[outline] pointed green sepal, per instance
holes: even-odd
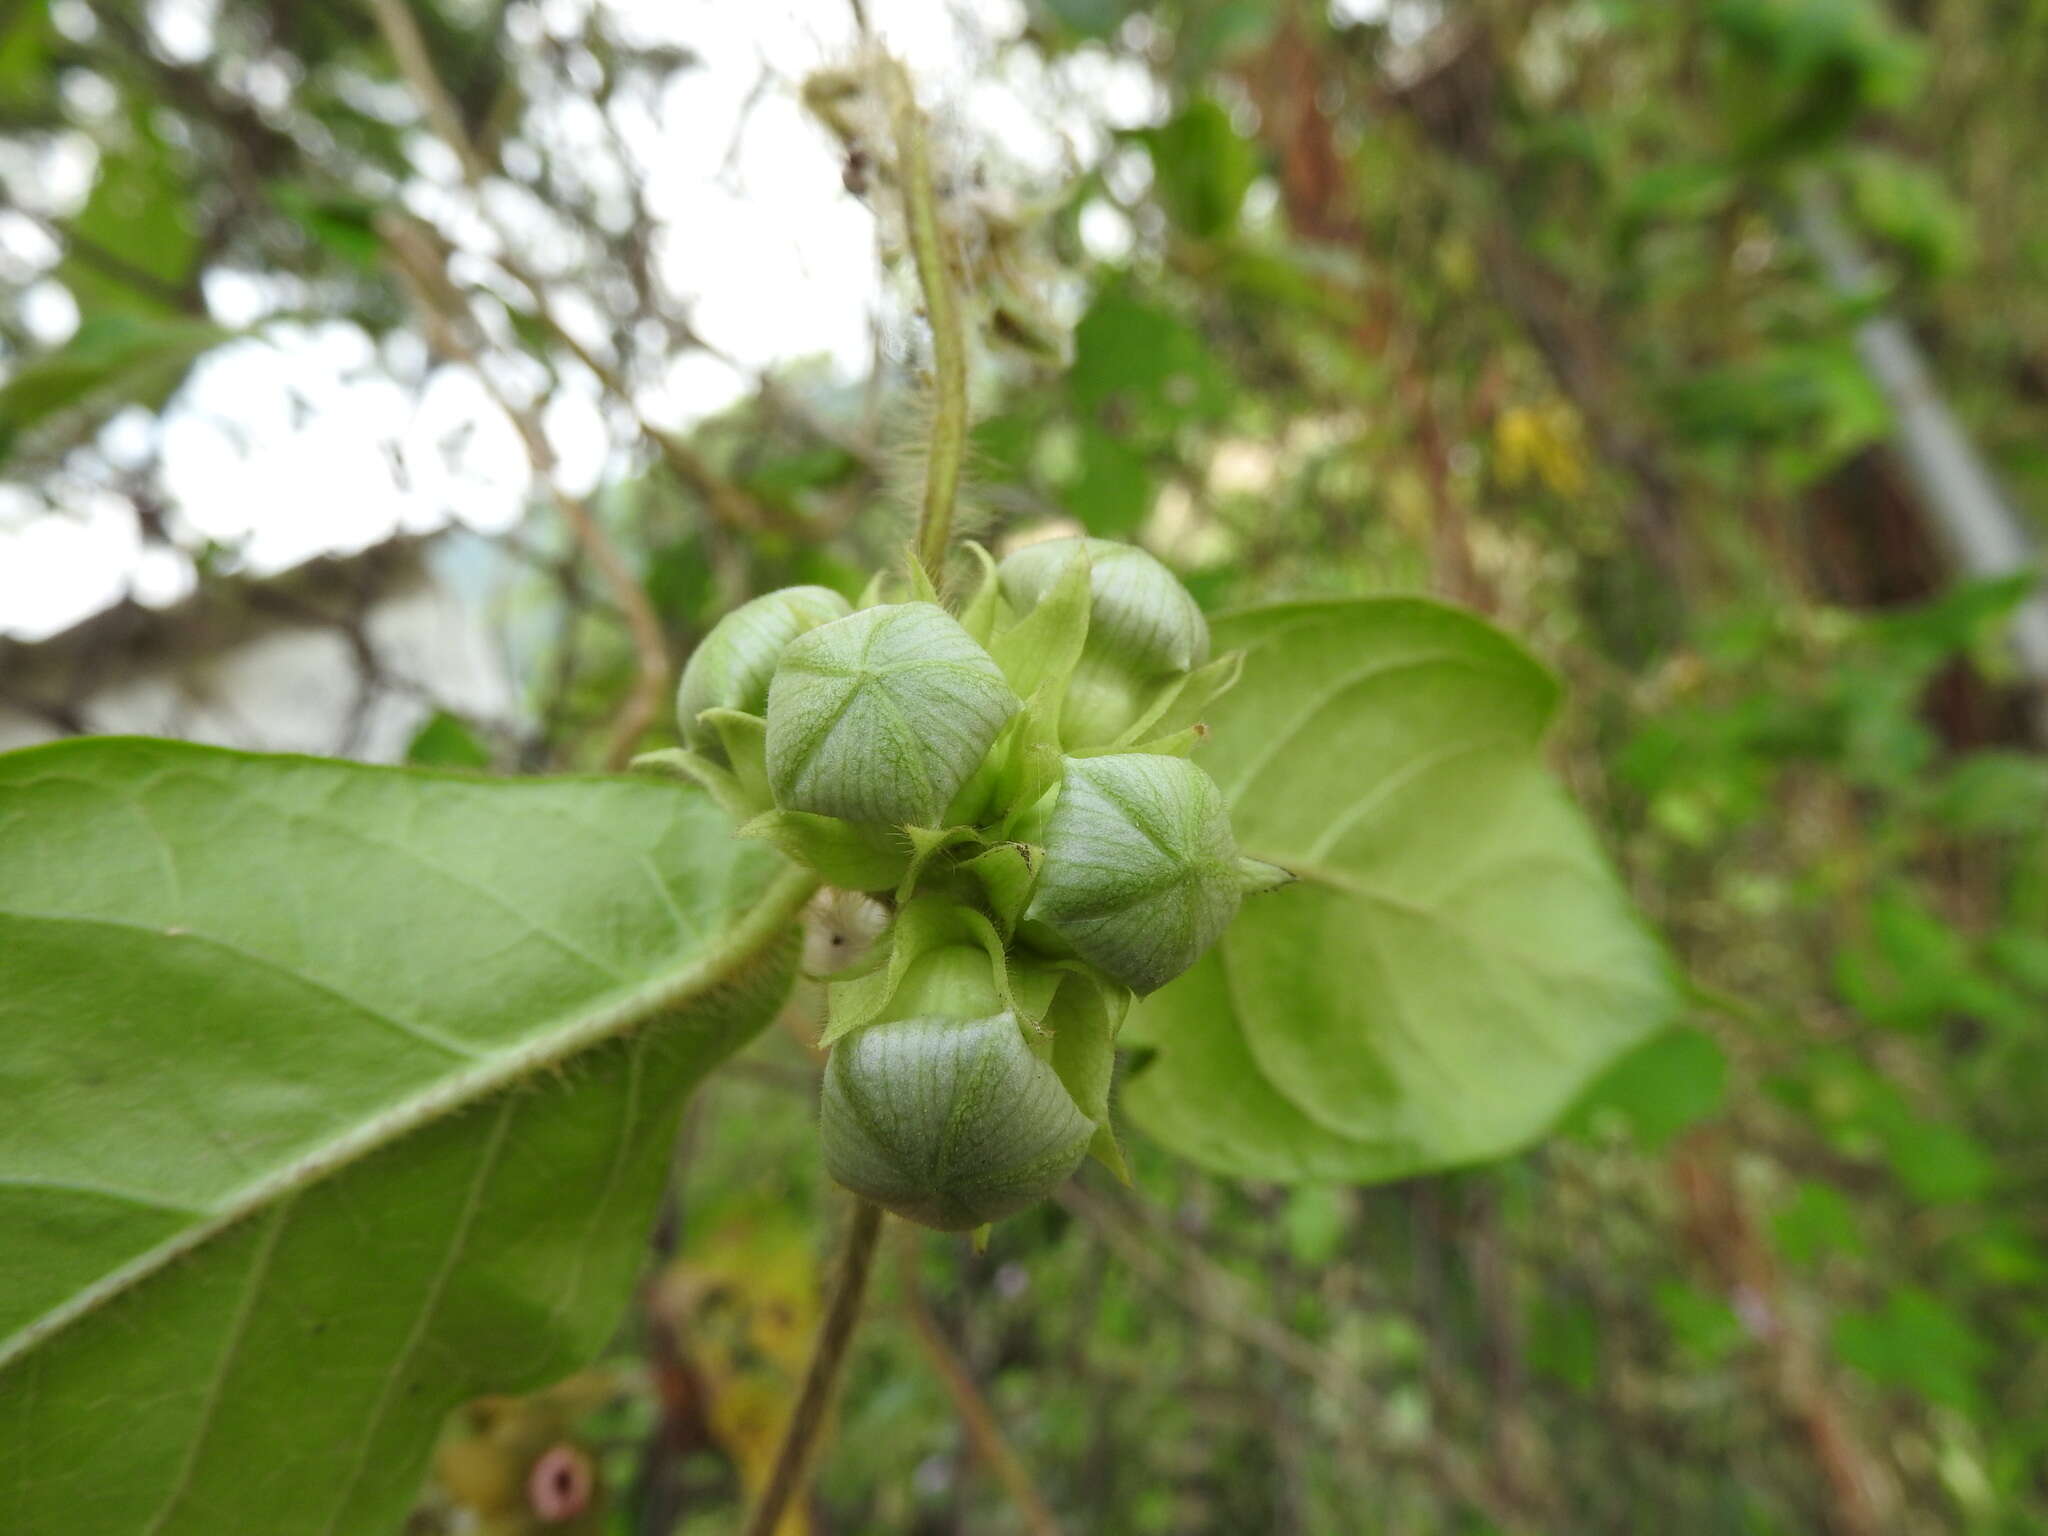
[[[1014,777],[1011,766],[1021,747],[1019,736],[1029,725],[1025,712],[1021,710],[1007,721],[978,764],[945,808],[942,825],[976,826],[1000,819],[1009,801],[1008,783]]]
[[[1064,759],[1059,740],[1057,703],[1043,686],[1027,703],[1015,725],[1016,731],[998,791],[1005,812],[997,822],[998,834],[1017,839],[1016,828],[1061,780]]]
[[[1061,963],[1048,964],[1038,960],[1021,959],[1012,955],[1006,968],[1005,995],[1011,1007],[1027,1028],[1027,1036],[1041,1055],[1050,1059],[1052,1039],[1043,1022],[1054,1001],[1064,978],[1065,968]]]
[[[686,779],[704,789],[726,814],[736,822],[745,822],[758,813],[759,805],[746,794],[738,778],[728,769],[708,757],[687,749],[665,749],[636,757],[631,766],[670,774]]]
[[[942,606],[941,598],[930,573],[926,569],[913,544],[906,544],[902,553],[909,600]]]
[[[1201,723],[1208,706],[1236,685],[1243,671],[1243,653],[1235,650],[1187,674],[1163,688],[1123,736],[1124,750],[1145,751],[1153,748],[1130,744],[1180,736]]]
[[[938,1007],[944,992],[945,1011],[955,1014],[990,1012],[1014,1007],[1002,939],[986,917],[937,893],[925,893],[903,904],[882,943],[886,948],[886,963],[836,981],[828,990],[828,1025],[818,1044],[828,1047],[854,1029],[901,1014],[904,1007],[926,1012]],[[972,998],[961,993],[966,978],[978,975],[984,992]],[[973,954],[973,963],[961,958],[961,952]]]
[[[669,748],[638,754],[628,762],[628,771],[653,773],[681,779],[687,782],[697,783],[696,771],[689,765],[690,754],[683,749]]]
[[[1134,754],[1187,758],[1207,740],[1210,733],[1206,725],[1198,723],[1174,733],[1123,746],[1076,750],[1072,755],[1081,758]]]
[[[1238,861],[1238,878],[1240,892],[1247,895],[1261,893],[1277,889],[1294,882],[1299,877],[1281,866],[1248,856],[1241,856]]]
[[[972,826],[958,825],[937,829],[910,825],[901,829],[913,849],[910,863],[896,890],[896,900],[899,907],[909,902],[931,859],[945,850],[978,840],[978,834]]]
[[[1096,1125],[1089,1152],[1127,1184],[1130,1178],[1110,1120],[1110,1096],[1114,1075],[1115,1038],[1132,995],[1088,968],[1067,966],[1043,1026],[1052,1034],[1052,1065],[1079,1109]]]
[[[738,835],[767,841],[790,859],[816,872],[829,885],[856,891],[892,891],[901,883],[912,856],[911,844],[896,829],[797,812],[772,809],[749,818],[738,828]]]
[[[1091,1141],[1088,1155],[1104,1167],[1125,1187],[1132,1187],[1134,1180],[1113,1127],[1107,1124],[1098,1127]]]
[[[730,709],[716,708],[703,711],[698,719],[714,733],[730,769],[754,813],[770,808],[774,804],[767,780],[765,757],[765,723],[760,716]]]
[[[1089,557],[1085,547],[1059,569],[1059,574],[1033,606],[1018,621],[996,636],[988,648],[1018,696],[1042,702],[1048,716],[1057,719],[1064,699],[1066,681],[1078,663],[1088,636],[1091,594]]]
[[[1030,901],[1042,860],[1042,850],[1030,844],[1007,842],[995,845],[961,864],[961,869],[978,882],[989,911],[1000,933],[1007,939],[1012,936]]]
[[[1000,590],[996,564],[988,550],[979,543],[969,540],[962,543],[979,568],[980,581],[973,595],[962,608],[958,616],[964,628],[983,646],[987,648],[995,631],[1000,614]]]

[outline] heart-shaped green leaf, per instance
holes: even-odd
[[[590,1358],[614,1328],[642,1253],[680,1100],[703,1073],[755,1030],[779,1002],[794,960],[794,914],[808,887],[760,844],[732,840],[718,811],[693,789],[655,780],[488,781],[136,740],[74,741],[0,757],[0,1318],[0,1525],[22,1533],[353,1533],[396,1529],[443,1413],[464,1397],[542,1384]]]
[[[1424,600],[1386,599],[1281,605],[1218,622],[1216,644],[1246,651],[1242,684],[1210,706],[1203,762],[1224,790],[1240,847],[1301,877],[1283,890],[1248,898],[1232,928],[1195,968],[1136,1009],[1124,1038],[1154,1046],[1156,1057],[1132,1078],[1123,1101],[1138,1124],[1182,1153],[1223,1172],[1260,1178],[1378,1180],[1499,1156],[1539,1136],[1602,1067],[1668,1018],[1673,996],[1665,959],[1639,922],[1582,818],[1544,768],[1538,742],[1555,704],[1555,683],[1522,650],[1476,618]]]

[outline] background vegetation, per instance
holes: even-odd
[[[1905,319],[1969,437],[2022,510],[2048,504],[2048,4],[2026,0],[1483,0],[1331,8],[1273,0],[1044,0],[973,29],[961,79],[933,78],[950,243],[996,345],[977,364],[972,498],[991,541],[1061,518],[1149,545],[1216,611],[1278,596],[1432,591],[1487,613],[1567,678],[1558,761],[1689,979],[1687,1019],[1621,1063],[1538,1149],[1498,1164],[1367,1187],[1226,1182],[1133,1138],[1134,1189],[1087,1175],[1051,1205],[998,1227],[987,1250],[897,1234],[803,1530],[1357,1531],[2024,1532],[2048,1526],[2048,1224],[2039,1107],[2048,1095],[2048,788],[2040,700],[2001,642],[2030,585],[1959,574],[1854,338],[1873,314]],[[417,393],[441,370],[475,370],[531,460],[531,512],[504,541],[522,573],[502,607],[532,660],[510,719],[431,715],[413,759],[524,772],[598,766],[664,743],[672,663],[735,600],[795,580],[853,588],[902,540],[922,360],[900,239],[825,76],[762,79],[767,98],[808,102],[845,163],[817,204],[873,201],[892,303],[870,379],[780,369],[714,421],[684,423],[662,393],[673,360],[707,345],[662,276],[678,232],[648,202],[630,126],[691,85],[697,61],[608,6],[515,0],[331,6],[220,0],[193,37],[121,0],[16,0],[0,26],[1,274],[0,467],[26,520],[108,493],[203,585],[241,581],[238,549],[206,537],[160,482],[149,431],[217,353],[340,325],[366,340],[361,368]],[[539,1401],[482,1409],[454,1429],[415,1524],[454,1530],[564,1425],[601,1453],[608,1531],[719,1531],[761,1472],[809,1334],[832,1205],[817,1165],[808,994],[692,1107],[635,1313],[598,1371]],[[1145,83],[1143,114],[1095,117],[1056,176],[1016,162],[971,108],[975,76],[1017,81],[1054,117],[1106,80]],[[594,492],[567,486],[547,424],[558,392],[589,405],[609,444]],[[1870,250],[1876,281],[1845,291],[1809,243],[1818,209]],[[75,329],[30,324],[54,281],[76,306]],[[39,700],[56,729],[90,724],[74,700]],[[536,1529],[512,1499],[491,1530]]]

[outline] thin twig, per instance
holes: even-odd
[[[460,111],[438,76],[423,36],[405,0],[370,0],[371,10],[407,82],[419,99],[432,129],[460,159],[465,180],[474,185],[487,177],[491,169],[465,129]]]
[[[924,116],[918,107],[907,72],[893,59],[884,62],[908,237],[919,278],[932,340],[934,386],[931,433],[927,456],[925,494],[918,526],[917,553],[934,584],[941,582],[965,451],[968,419],[965,334],[944,248]]]
[[[625,767],[662,707],[668,684],[669,667],[665,635],[646,591],[590,507],[582,499],[566,493],[555,477],[553,455],[535,412],[515,407],[479,362],[456,324],[442,323],[437,330],[471,367],[518,429],[536,471],[600,573],[625,619],[635,657],[635,678],[614,719],[607,744],[605,764],[614,770]],[[465,130],[459,110],[437,74],[423,38],[405,0],[369,0],[378,25],[436,133],[446,141],[462,165],[466,182],[476,189],[489,173],[489,163]],[[438,300],[454,297],[469,320],[473,314],[448,275],[437,244],[420,227],[395,218],[382,221],[382,230],[425,318],[434,315],[449,320]],[[514,272],[538,298],[541,291],[532,279]],[[400,231],[411,231],[411,238],[391,239]]]
[[[832,1282],[827,1306],[802,1383],[765,1486],[744,1527],[743,1536],[770,1536],[778,1529],[784,1511],[805,1484],[809,1463],[833,1399],[851,1336],[858,1321],[884,1217],[881,1207],[858,1197]]]
[[[514,243],[484,199],[478,198],[478,212],[499,239],[494,262],[529,292],[533,315],[554,341],[566,348],[631,415],[637,428],[677,477],[699,492],[713,517],[736,530],[758,532],[770,520],[765,509],[745,491],[722,476],[684,440],[648,419],[621,374],[587,347],[557,316],[541,278],[514,255]],[[405,0],[370,0],[407,83],[420,98],[430,125],[456,155],[466,184],[475,192],[497,170],[466,132],[458,109],[439,77]]]
[[[574,537],[594,564],[625,619],[636,658],[635,681],[613,718],[604,763],[615,771],[627,765],[662,706],[667,690],[668,667],[665,638],[647,593],[588,504],[559,485],[553,454],[535,410],[512,402],[463,334],[460,319],[473,319],[465,309],[461,317],[449,315],[436,300],[451,287],[438,263],[438,247],[421,227],[394,216],[380,220],[380,233],[418,312],[431,345],[439,353],[468,366],[518,431],[535,473],[568,522]]]
[[[1059,1536],[1059,1524],[1024,1464],[1003,1433],[994,1413],[966,1366],[943,1333],[924,1298],[918,1272],[919,1245],[916,1234],[906,1229],[900,1252],[904,1309],[915,1339],[949,1395],[976,1454],[1002,1484],[1031,1536]]]

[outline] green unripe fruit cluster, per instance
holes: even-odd
[[[685,752],[669,755],[740,817],[742,834],[763,837],[837,887],[877,892],[895,914],[867,964],[832,983],[820,1131],[834,1179],[912,1220],[947,1229],[979,1226],[1027,1206],[1057,1187],[1089,1152],[1121,1168],[1107,1112],[1115,1031],[1132,999],[1180,976],[1224,933],[1244,893],[1286,877],[1238,854],[1221,790],[1186,754],[1202,741],[1201,708],[1235,678],[1236,657],[1211,662],[1207,624],[1186,588],[1149,553],[1111,541],[1066,539],[1027,546],[985,571],[981,590],[950,612],[914,569],[901,600],[853,606],[825,588],[788,588],[743,605],[712,631],[686,668],[677,699]]]

